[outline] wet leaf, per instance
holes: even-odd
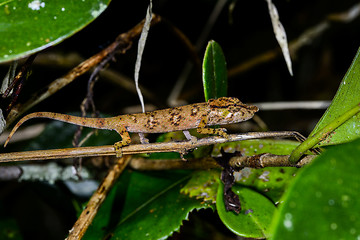
[[[53,1],[35,0],[31,1],[9,0],[0,2],[0,30],[1,34],[0,43],[0,62],[5,62],[21,58],[54,45],[75,34],[99,16],[107,7],[111,0],[88,0],[84,1],[70,0]]]
[[[290,183],[294,180],[297,173],[300,169],[288,167],[266,167],[268,168],[259,169],[245,168],[239,172],[234,173],[236,183],[242,186],[246,186],[255,189],[260,193],[266,196],[270,199],[275,203],[279,202],[285,190]]]
[[[276,210],[275,206],[272,202],[262,195],[250,189],[239,186],[233,186],[233,191],[239,196],[242,208],[239,214],[235,214],[234,212],[230,211],[226,211],[225,207],[223,191],[225,186],[220,182],[218,192],[216,205],[218,214],[220,218],[227,228],[236,234],[240,236],[251,238],[264,238],[269,236],[270,232],[269,230],[272,218]]]
[[[360,103],[360,49],[359,49],[351,65],[343,79],[335,96],[331,104],[326,111],[310,135],[311,136],[331,122],[338,118],[346,112],[354,107],[355,105]],[[323,146],[337,144],[341,143],[348,142],[357,138],[360,136],[360,114],[356,114],[346,122],[336,129],[327,137],[320,142],[317,146]]]
[[[180,193],[180,189],[188,178],[188,176],[182,177],[174,181],[174,177],[165,177],[163,173],[155,178],[146,174],[133,173],[133,177],[136,176],[136,180],[130,182],[121,217],[121,219],[113,233],[113,239],[160,239],[170,236],[174,231],[178,231],[181,225],[183,220],[187,220],[189,212],[195,209],[206,208],[206,203],[205,205],[198,201]]]
[[[359,158],[360,154],[360,139],[350,143],[330,148],[302,170],[287,191],[280,209],[279,214],[273,223],[274,230],[273,239],[356,239],[360,237],[359,228],[360,230],[360,204],[359,200],[360,178],[359,174],[360,166]]]
[[[275,203],[279,201],[288,184],[293,180],[298,170],[297,168],[292,168],[286,167],[282,168],[274,167],[266,167],[268,168],[258,169],[245,168],[239,172],[235,172],[234,174],[236,182],[241,185],[251,187],[255,189],[269,198]],[[291,153],[295,147],[299,145],[299,142],[288,140],[258,139],[250,140],[228,143],[216,145],[213,151],[212,155],[218,156],[220,152],[220,147],[224,148],[226,152],[233,152],[238,151],[245,156],[251,156],[256,154],[269,153],[280,155],[287,155]]]

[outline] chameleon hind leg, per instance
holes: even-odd
[[[212,134],[220,136],[225,138],[229,138],[228,134],[225,131],[227,130],[224,128],[212,128],[206,127],[208,121],[207,116],[203,116],[201,119],[199,124],[197,128],[197,132],[201,134]]]
[[[123,126],[118,127],[120,128],[115,129],[120,135],[122,139],[121,141],[115,143],[114,146],[116,154],[116,157],[120,158],[121,156],[122,158],[122,147],[125,146],[129,145],[131,143],[131,139],[129,134],[125,127]]]

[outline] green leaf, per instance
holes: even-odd
[[[302,169],[287,191],[286,195],[283,199],[284,202],[280,208],[279,214],[273,223],[273,239],[356,239],[360,238],[360,204],[359,200],[360,178],[359,174],[360,168],[359,155],[360,157],[360,139],[350,143],[330,148],[316,159],[308,166]]]
[[[187,194],[191,197],[195,197],[198,199],[202,199],[205,201],[210,201],[211,203],[215,203],[218,189],[218,181],[220,177],[220,171],[218,170],[205,170],[201,171],[198,171],[194,172],[191,176],[191,178],[187,183],[181,190],[182,193]]]
[[[283,167],[269,167],[261,169],[245,168],[239,172],[235,172],[234,175],[236,183],[242,186],[246,186],[256,190],[266,196],[270,199],[275,203],[279,202],[283,194],[290,182],[294,180],[295,177],[298,170],[297,168]]]
[[[344,77],[334,98],[331,104],[310,135],[311,136],[330,123],[338,118],[346,112],[354,107],[355,105],[360,103],[360,59],[359,55],[360,53],[360,49],[359,49],[349,69]],[[357,138],[360,136],[360,114],[358,113],[353,117],[339,127],[331,134],[321,141],[317,146],[323,146],[337,144],[341,143],[348,142]]]
[[[239,172],[235,172],[234,174],[236,182],[241,185],[251,187],[271,199],[274,203],[278,202],[289,183],[293,180],[294,176],[298,170],[297,168],[290,168],[286,167],[282,168],[272,167],[267,167],[269,168],[257,169],[245,168]],[[249,140],[219,144],[215,146],[212,155],[215,156],[219,156],[221,147],[228,152],[240,151],[243,156],[252,156],[257,154],[268,153],[279,155],[289,155],[300,143],[296,141],[286,140],[262,139],[255,139],[253,140]]]
[[[174,231],[178,231],[181,225],[183,220],[187,220],[190,211],[206,207],[206,205],[195,199],[191,199],[187,196],[180,194],[180,190],[188,176],[181,178],[175,182],[173,181],[169,184],[164,184],[169,178],[164,179],[164,177],[154,179],[154,178],[141,173],[141,178],[137,177],[136,181],[129,185],[128,191],[132,191],[127,194],[123,211],[121,215],[121,219],[113,234],[113,239],[162,239],[171,235]]]
[[[31,1],[9,0],[4,0],[0,2],[0,31],[1,35],[0,42],[0,62],[4,62],[18,59],[39,51],[56,44],[71,36],[82,29],[101,14],[107,7],[111,0],[69,0],[53,1],[35,0]]]
[[[84,239],[101,239],[100,236],[104,237],[108,235],[113,237],[108,239],[162,239],[171,235],[174,231],[178,231],[183,221],[187,219],[189,212],[195,209],[208,208],[207,204],[180,193],[181,189],[189,177],[189,172],[178,171],[164,172],[148,172],[144,173],[136,172],[128,172],[120,177],[118,181],[117,194],[117,201],[112,198],[106,199],[89,229]],[[96,231],[103,229],[100,234]]]
[[[205,53],[203,63],[203,83],[204,87],[205,99],[207,101],[212,98],[216,98],[223,97],[227,96],[227,71],[225,58],[222,50],[219,44],[212,40],[208,44]]]
[[[351,118],[355,117],[356,119],[356,113],[357,115],[360,111],[360,104],[357,104],[357,105],[344,113],[334,120],[332,121],[314,134],[309,137],[291,153],[291,156],[289,157],[289,161],[293,163],[296,163],[301,157],[305,152],[313,147],[320,141],[325,138],[329,136],[330,133],[334,134],[336,129]]]
[[[233,186],[232,189],[239,196],[242,209],[238,215],[231,211],[229,212],[226,211],[225,206],[223,192],[224,187],[222,183],[220,183],[219,186],[216,205],[219,216],[222,221],[227,227],[230,230],[236,234],[244,237],[253,238],[264,238],[269,236],[270,234],[269,230],[272,218],[276,210],[275,206],[272,202],[262,195],[250,189],[238,186]]]
[[[296,141],[286,140],[262,139],[256,139],[252,140],[246,140],[234,142],[230,142],[216,145],[211,155],[214,156],[220,156],[220,151],[222,147],[226,152],[231,152],[240,151],[242,155],[247,156],[252,156],[256,154],[266,153],[270,153],[280,155],[286,155],[291,153],[300,143]]]

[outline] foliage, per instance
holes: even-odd
[[[225,57],[221,48],[219,44],[213,40],[208,43],[204,56],[203,65],[203,82],[205,97],[205,101],[206,101],[212,98],[216,98],[223,97],[227,96],[227,71]]]
[[[320,156],[311,164],[302,169],[285,194],[281,204],[278,216],[274,218],[273,227],[274,227],[272,239],[354,239],[359,237],[360,219],[359,211],[360,205],[357,199],[359,198],[360,178],[358,172],[360,168],[360,164],[358,160],[360,153],[360,139],[352,142],[334,147],[330,149]]]
[[[0,49],[0,62],[4,62],[18,59],[39,51],[59,43],[78,32],[95,19],[105,10],[110,2],[109,0],[89,0],[83,1],[69,0],[65,0],[53,2],[48,2],[39,0],[29,1],[8,0],[0,2],[0,26],[1,30]]]
[[[337,92],[333,99],[331,104],[311,133],[310,136],[314,135],[318,131],[325,126],[331,122],[339,118],[354,107],[360,103],[360,83],[359,79],[360,75],[360,49],[359,49],[352,63],[340,84]],[[321,139],[317,146],[322,146],[338,144],[348,142],[358,138],[360,135],[360,113],[349,117],[350,119],[337,128],[329,135],[325,138]]]

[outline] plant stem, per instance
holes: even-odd
[[[318,143],[323,140],[337,128],[345,122],[356,114],[360,112],[360,104],[357,104],[357,105],[343,114],[311,136],[301,144],[295,148],[293,152],[291,154],[289,160],[292,163],[296,163],[301,157],[305,152],[313,147]]]

